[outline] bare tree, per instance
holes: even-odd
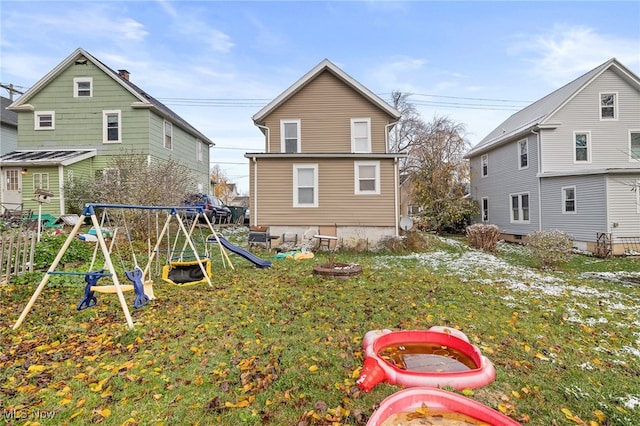
[[[466,197],[469,179],[469,165],[464,156],[470,146],[465,136],[465,126],[448,118],[436,116],[415,135],[409,149],[409,156],[405,171],[411,181],[414,200],[422,207],[422,214],[429,227],[440,232],[448,228],[455,229],[461,226],[473,215],[477,213],[478,208],[477,203]]]
[[[398,91],[393,91],[391,96],[392,98],[392,105],[401,113],[401,117],[396,125],[390,135],[390,151],[396,153],[409,151],[416,141],[424,131],[425,125],[419,113],[414,105],[408,101],[409,93],[405,93]],[[402,158],[400,165],[400,171],[403,176],[408,161],[406,158]]]
[[[190,170],[186,165],[170,160],[150,164],[146,155],[127,152],[110,158],[108,164],[102,169],[97,171],[94,176],[75,176],[68,178],[64,185],[65,199],[70,213],[80,213],[86,203],[101,203],[154,206],[163,205],[179,205],[183,203],[185,195],[195,186],[195,178]]]

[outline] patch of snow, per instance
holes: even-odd
[[[635,347],[627,346],[623,346],[623,351],[640,358],[640,349],[639,349]]]
[[[628,395],[626,398],[621,401],[624,406],[629,409],[635,409],[640,408],[640,395]]]

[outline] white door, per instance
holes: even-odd
[[[6,168],[3,173],[2,212],[6,209],[15,210],[20,208],[22,204],[22,179],[21,168]]]

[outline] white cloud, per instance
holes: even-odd
[[[553,28],[533,36],[521,36],[508,52],[514,54],[525,54],[532,66],[531,71],[535,76],[544,80],[556,87],[563,85],[610,59],[614,56],[627,66],[638,65],[640,58],[638,54],[638,41],[595,32],[592,28],[585,26],[555,24]]]
[[[424,68],[428,61],[422,59],[407,57],[394,58],[391,62],[385,63],[381,63],[372,70],[369,76],[371,88],[376,87],[385,91],[400,90],[404,92],[411,92],[416,91],[416,87],[411,84],[412,78],[407,78],[418,73],[425,74]],[[355,79],[360,81],[358,77]]]

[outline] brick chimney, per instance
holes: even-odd
[[[128,71],[124,69],[120,69],[122,70],[118,70],[118,76],[127,81],[129,81],[129,77],[130,75],[129,71]]]

